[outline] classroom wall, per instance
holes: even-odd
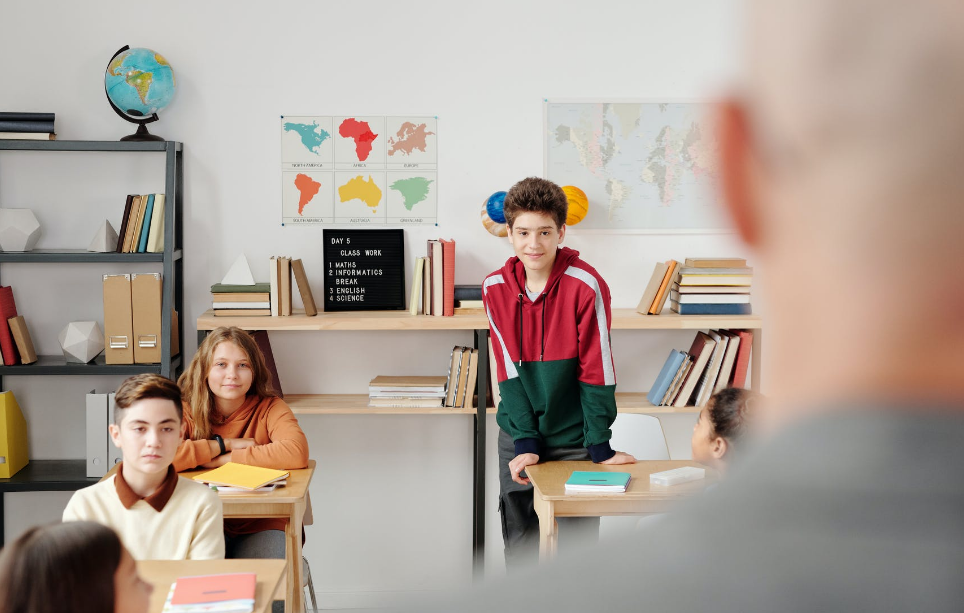
[[[735,66],[736,0],[630,0],[607,2],[493,0],[488,2],[238,2],[174,0],[142,10],[126,10],[116,3],[55,1],[6,3],[0,23],[0,110],[55,111],[60,139],[116,139],[134,130],[110,110],[103,92],[103,71],[112,54],[123,45],[150,47],[166,56],[176,71],[178,95],[150,131],[185,143],[185,312],[181,314],[188,353],[197,347],[193,322],[209,305],[208,289],[243,251],[258,280],[267,280],[267,257],[282,254],[302,258],[317,296],[322,285],[321,228],[280,226],[279,115],[392,114],[438,115],[440,225],[406,229],[406,261],[424,252],[424,240],[441,236],[458,241],[456,284],[477,283],[512,254],[508,243],[484,232],[477,215],[486,196],[542,169],[542,99],[682,99],[710,96]],[[311,490],[315,521],[308,529],[305,549],[323,607],[367,607],[394,602],[400,597],[464,585],[471,580],[472,422],[465,416],[301,416],[318,468]],[[0,157],[0,207],[33,207],[45,231],[37,247],[85,247],[105,217],[118,229],[125,193],[163,192],[163,161],[159,155],[3,153]],[[469,332],[274,333],[271,338],[286,393],[359,393],[376,374],[443,374],[452,345],[472,342]],[[147,271],[152,267],[3,265],[2,283],[13,285],[20,312],[26,314],[38,353],[58,353],[57,333],[69,320],[102,319],[100,274]],[[750,256],[731,234],[696,235],[586,234],[574,227],[565,239],[610,282],[614,307],[635,307],[656,260],[718,254]],[[120,381],[113,377],[4,377],[4,385],[15,392],[28,417],[32,458],[75,458],[84,456],[84,392],[110,390]],[[620,390],[647,390],[670,348],[688,346],[692,332],[616,332],[613,341]],[[642,457],[688,457],[692,416],[651,417],[626,415],[617,425],[617,436]],[[57,519],[70,493],[6,494],[8,540],[33,523]],[[493,578],[503,573],[497,503],[494,418],[489,418],[485,572]],[[603,532],[622,529],[610,521]]]

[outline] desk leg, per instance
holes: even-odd
[[[302,601],[303,597],[302,582],[302,521],[306,506],[303,500],[294,506],[286,528],[286,547],[288,566],[286,575],[288,596],[285,600],[285,613],[302,612]]]
[[[540,496],[534,496],[533,500],[534,504],[534,509],[539,519],[540,535],[540,562],[547,562],[555,556],[558,537],[558,525],[554,513],[554,504],[541,498]]]

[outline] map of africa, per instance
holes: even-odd
[[[347,202],[354,199],[359,199],[375,212],[382,198],[382,191],[370,175],[367,182],[363,176],[356,176],[344,184],[338,187],[338,194],[341,202]]]
[[[305,207],[319,191],[321,183],[313,180],[308,176],[304,174],[298,173],[295,178],[294,183],[300,194],[298,205],[298,214],[302,215]]]
[[[716,230],[728,227],[716,204],[714,187],[717,170],[717,145],[705,125],[702,105],[690,103],[561,103],[547,102],[546,107],[546,177],[561,185],[575,185],[587,193],[590,211],[578,227],[587,229]]]
[[[429,193],[429,188],[433,181],[424,177],[412,177],[405,179],[399,179],[393,182],[389,187],[402,195],[404,205],[407,210],[411,211],[414,205],[425,200]]]
[[[398,153],[405,155],[411,155],[413,151],[417,150],[422,152],[426,152],[427,145],[426,141],[427,137],[434,134],[434,132],[427,131],[427,124],[423,123],[417,124],[410,122],[404,122],[396,133],[396,137],[389,138],[388,142],[389,146],[388,155],[392,156]]]
[[[283,126],[285,132],[294,132],[298,134],[303,145],[307,150],[319,155],[321,146],[331,135],[319,126],[317,122],[310,124],[290,122],[284,122]]]
[[[350,138],[354,140],[356,154],[359,161],[363,162],[367,160],[372,150],[372,143],[379,136],[372,131],[368,122],[357,120],[353,118],[347,118],[339,125],[339,135],[346,138]]]

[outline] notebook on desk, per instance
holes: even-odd
[[[193,479],[219,487],[224,486],[238,488],[249,491],[253,491],[273,483],[286,479],[289,475],[288,471],[284,471],[228,462],[222,466],[207,472],[195,475]]]
[[[256,573],[230,573],[224,574],[200,576],[180,577],[172,586],[163,610],[164,613],[251,613],[254,607],[256,588]]]
[[[574,471],[564,485],[566,493],[618,493],[625,492],[631,477],[630,473],[620,472]]]

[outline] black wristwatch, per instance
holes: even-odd
[[[222,455],[227,452],[225,445],[224,440],[219,434],[213,434],[213,438],[218,444],[220,448],[220,454],[218,455]]]

